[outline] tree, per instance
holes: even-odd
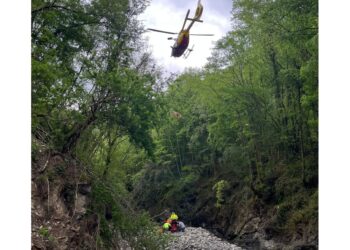
[[[129,6],[129,1],[110,2],[98,0],[90,2],[72,1],[33,1],[32,8],[32,78],[33,134],[37,136],[49,134],[51,138],[44,138],[56,148],[63,152],[71,152],[74,148],[82,133],[93,124],[117,124],[118,129],[130,134],[132,140],[150,150],[152,146],[148,132],[152,118],[152,89],[156,79],[145,69],[142,73],[134,63],[132,59],[136,56],[135,49],[139,44],[141,28],[135,17],[145,8],[146,1],[133,1],[133,6]]]

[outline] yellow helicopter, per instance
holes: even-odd
[[[195,14],[193,18],[189,18],[188,15],[189,17],[190,10],[188,10],[182,27],[179,33],[171,32],[160,30],[148,28],[147,30],[158,32],[175,35],[178,35],[176,39],[169,37],[168,40],[174,39],[175,41],[174,45],[170,48],[172,48],[171,56],[175,57],[179,57],[184,54],[185,50],[186,51],[185,56],[186,59],[193,50],[193,46],[191,49],[186,50],[188,48],[189,42],[189,37],[190,35],[197,36],[213,36],[213,34],[190,34],[189,32],[191,28],[195,22],[202,22],[204,21],[199,19],[201,18],[203,11],[203,5],[201,4],[201,0],[199,0],[197,6]],[[191,22],[185,30],[185,27],[186,23],[189,19]]]

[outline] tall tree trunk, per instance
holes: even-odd
[[[66,142],[62,148],[62,153],[67,153],[71,151],[76,145],[76,144],[82,133],[84,131],[96,120],[96,116],[92,115],[88,117],[88,118],[84,123],[78,124],[71,134],[68,137],[66,141]]]
[[[287,132],[287,126],[288,122],[287,118],[285,114],[285,108],[283,102],[283,95],[280,80],[278,79],[278,75],[280,70],[280,66],[277,61],[276,57],[276,53],[274,49],[271,47],[269,49],[269,58],[271,62],[273,74],[273,79],[275,90],[275,95],[277,106],[277,113],[279,117],[279,121],[281,125],[281,136],[285,135]],[[286,142],[283,141],[281,147],[282,145],[282,152],[284,153],[284,157],[287,158],[287,146]]]
[[[107,154],[105,162],[105,168],[102,177],[105,180],[110,167],[110,165],[112,157],[113,150],[117,139],[117,136],[116,136],[113,138],[112,139],[113,136],[109,130],[108,139],[108,145]]]
[[[301,80],[297,81],[297,90],[298,108],[298,117],[299,137],[300,156],[300,158],[302,166],[302,180],[305,185],[305,168],[304,149],[304,142],[303,119],[303,114],[301,104]]]
[[[256,162],[252,160],[250,163],[250,167],[251,181],[251,186],[254,191],[255,189],[255,185],[257,181],[258,177],[258,172]]]
[[[99,100],[95,100],[93,96],[92,98],[92,102],[90,107],[90,111],[87,111],[86,114],[89,117],[82,123],[78,124],[68,137],[62,149],[62,153],[66,153],[71,151],[75,146],[81,135],[97,118],[96,113],[105,102],[109,94],[109,89],[106,94]]]

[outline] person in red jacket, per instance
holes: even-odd
[[[170,231],[173,232],[177,232],[178,230],[178,221],[177,223],[178,217],[175,212],[172,212],[169,219],[171,220],[171,226]]]

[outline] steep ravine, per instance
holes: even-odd
[[[213,193],[203,190],[211,190],[204,186],[200,187],[197,192],[196,198],[194,202],[184,204],[182,213],[189,224],[196,227],[201,226],[211,231],[220,237],[236,244],[245,249],[252,250],[311,250],[318,249],[318,241],[317,226],[311,222],[304,224],[300,224],[296,229],[281,233],[277,227],[283,213],[284,207],[273,204],[267,204],[262,201],[253,195],[249,189],[240,188],[239,186],[232,185],[225,194],[227,198],[220,207],[215,207],[215,198]]]
[[[288,207],[286,206],[265,203],[254,195],[250,189],[231,180],[231,184],[225,192],[225,198],[220,207],[215,206],[216,200],[215,194],[212,190],[213,183],[209,182],[195,183],[185,190],[178,191],[172,199],[167,200],[163,200],[157,204],[157,201],[151,201],[141,196],[136,196],[139,200],[139,206],[149,211],[153,216],[161,213],[165,208],[176,211],[179,216],[180,220],[184,221],[187,226],[197,228],[201,227],[209,231],[220,238],[224,240],[248,250],[287,250],[318,249],[318,245],[317,222],[312,222],[310,217],[304,217],[309,219],[304,224],[298,223],[296,230],[282,231],[281,226],[286,225],[286,214]],[[311,200],[312,196],[305,196],[306,201]],[[166,218],[160,218],[160,222]]]

